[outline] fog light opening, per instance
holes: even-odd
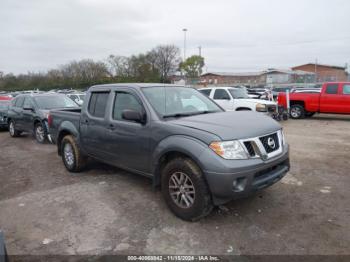
[[[239,192],[243,192],[245,189],[247,182],[247,178],[243,177],[239,178],[238,178],[233,181],[233,191],[237,193]]]

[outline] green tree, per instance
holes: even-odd
[[[186,76],[190,78],[198,78],[202,73],[202,69],[204,66],[205,65],[203,57],[197,55],[193,55],[180,64],[180,69],[184,71],[185,71]]]

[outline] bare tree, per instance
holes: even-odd
[[[158,70],[159,70],[161,83],[162,82],[166,82],[170,80],[169,79],[170,74],[175,72],[178,68],[179,62],[180,62],[180,58],[179,54],[180,52],[179,48],[173,45],[160,45],[150,51],[150,57],[156,58],[155,59],[155,65]]]

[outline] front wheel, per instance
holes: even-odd
[[[37,142],[42,144],[46,142],[47,140],[47,133],[45,128],[42,123],[37,123],[35,126],[34,131],[34,135]]]
[[[71,172],[79,172],[83,170],[86,165],[86,158],[82,153],[76,140],[76,138],[70,135],[66,135],[62,140],[61,145],[61,154],[63,162],[67,170]]]
[[[180,218],[189,221],[195,221],[209,214],[213,207],[210,192],[202,173],[199,167],[191,160],[187,158],[177,158],[170,161],[165,167],[162,172],[162,194],[167,204],[173,213]]]
[[[294,119],[301,119],[305,117],[305,110],[303,106],[301,105],[295,104],[297,105],[292,105],[290,109],[290,117]]]

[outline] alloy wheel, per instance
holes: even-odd
[[[69,166],[73,166],[74,162],[74,154],[73,149],[71,144],[67,143],[64,146],[64,157],[66,162]]]
[[[192,181],[188,175],[182,172],[176,172],[171,175],[169,182],[169,192],[172,199],[174,203],[178,206],[182,208],[189,208],[194,204],[195,198],[195,189]]]

